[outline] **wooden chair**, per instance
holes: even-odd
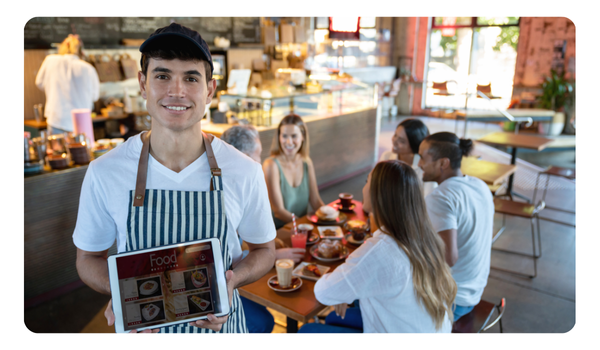
[[[453,324],[452,333],[480,333],[488,330],[497,323],[499,323],[500,329],[500,333],[503,333],[502,322],[502,317],[506,306],[505,298],[502,298],[498,306],[482,299],[474,308],[472,311],[466,314]],[[490,322],[490,318],[491,318],[495,310],[497,310],[498,315],[494,320]]]
[[[434,95],[447,96],[454,96],[454,94],[450,93],[448,90],[447,84],[451,81],[446,81],[442,82],[433,82],[432,88],[435,90]]]
[[[491,83],[487,84],[489,85],[483,85],[477,84],[477,91],[480,92],[481,92],[491,99],[499,99],[502,97],[492,95],[491,88]],[[482,98],[481,96],[477,95],[477,98]]]
[[[523,202],[518,202],[494,197],[495,212],[503,215],[503,225],[497,233],[493,233],[492,246],[506,229],[506,215],[508,215],[530,219],[531,223],[532,249],[532,254],[531,254],[496,248],[492,248],[492,250],[529,257],[533,259],[534,274],[526,274],[515,271],[492,267],[492,269],[498,270],[525,277],[534,278],[537,276],[537,259],[541,257],[542,253],[541,239],[539,223],[539,213],[545,208],[545,204],[542,200],[536,205]],[[534,221],[537,223],[537,245],[536,243]]]
[[[541,176],[545,175],[547,180],[544,189],[542,197],[542,201],[545,202],[550,178],[552,176],[561,177],[570,180],[574,182],[576,178],[576,171],[569,169],[555,166],[551,166],[544,171],[539,173],[536,180],[536,184],[534,189],[533,200],[534,203],[537,195],[538,187],[538,183]],[[546,206],[547,209],[559,211],[568,213],[575,214],[575,211],[565,210],[560,208],[554,207]],[[572,224],[546,218],[541,218],[544,220],[566,225],[571,226],[576,226]]]

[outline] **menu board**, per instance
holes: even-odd
[[[24,49],[46,49],[51,47],[53,43],[60,43],[70,34],[79,34],[86,48],[118,47],[123,39],[145,39],[158,28],[166,26],[170,23],[175,22],[198,31],[205,41],[212,47],[215,37],[222,37],[230,40],[231,44],[242,43],[260,43],[260,17],[36,17],[31,19],[25,24],[24,33]]]

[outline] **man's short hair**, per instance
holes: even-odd
[[[254,152],[257,148],[259,144],[259,135],[257,130],[253,126],[249,125],[234,125],[225,131],[221,136],[221,140],[225,141],[243,153],[249,155]]]
[[[141,62],[142,74],[147,77],[147,72],[149,64],[150,58],[170,60],[177,59],[184,61],[189,61],[198,60],[202,62],[205,68],[205,74],[207,83],[212,80],[212,71],[209,63],[205,60],[194,53],[194,50],[189,50],[184,47],[179,48],[165,49],[156,49],[142,53]]]
[[[428,142],[430,146],[428,151],[432,156],[433,160],[437,160],[443,158],[448,158],[450,161],[450,167],[453,169],[459,169],[461,166],[462,157],[469,155],[473,148],[473,142],[469,139],[459,139],[455,134],[448,132],[440,132],[428,136],[423,140]]]

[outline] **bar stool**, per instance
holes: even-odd
[[[492,269],[498,270],[525,277],[534,278],[537,276],[537,258],[541,257],[542,253],[540,229],[539,224],[539,213],[545,208],[545,204],[542,200],[536,205],[523,202],[518,202],[494,197],[495,212],[498,213],[503,214],[503,225],[499,231],[494,234],[493,233],[492,246],[506,229],[506,215],[515,216],[530,219],[531,221],[532,251],[531,255],[524,253],[508,250],[496,248],[491,248],[494,250],[512,254],[520,255],[532,258],[534,267],[534,274],[532,275],[522,273],[515,271],[492,267]],[[536,245],[534,221],[535,219],[537,226],[537,247],[539,250],[539,255],[536,251]]]
[[[538,173],[535,187],[533,197],[533,202],[535,202],[536,197],[538,189],[538,183],[541,175],[546,175],[547,180],[544,189],[542,197],[542,201],[545,202],[550,178],[552,176],[561,177],[571,181],[575,183],[576,175],[575,170],[555,166],[551,166],[543,172]],[[576,212],[555,207],[546,206],[547,209],[559,211],[574,214]],[[561,224],[575,227],[575,225],[568,223],[547,218],[540,218],[543,220],[549,221]]]
[[[464,315],[452,325],[452,333],[480,333],[488,330],[497,323],[499,323],[500,329],[500,333],[503,333],[502,322],[502,317],[506,306],[505,298],[502,298],[499,304],[495,305],[492,303],[481,299],[479,303],[474,307],[472,311]],[[498,315],[491,323],[489,321],[495,310],[497,310]]]

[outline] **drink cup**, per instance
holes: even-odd
[[[349,208],[352,204],[353,195],[349,193],[339,193],[340,203],[343,208]]]
[[[294,266],[293,260],[289,259],[280,259],[276,261],[276,267],[278,282],[281,287],[290,287],[292,278],[292,273]]]
[[[298,233],[305,233],[307,236],[310,235],[310,234],[314,228],[314,226],[310,224],[299,224],[297,228]]]
[[[292,234],[291,239],[293,249],[294,248],[298,248],[305,249],[306,247],[307,238],[308,236],[307,231],[301,231],[299,229],[297,234]]]

